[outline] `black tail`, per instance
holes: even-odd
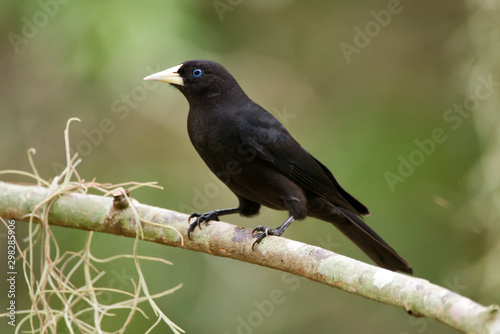
[[[341,221],[331,221],[337,228],[353,242],[368,256],[376,263],[380,266],[389,270],[405,272],[406,273],[413,274],[412,269],[406,261],[367,225],[363,222],[361,218],[349,211],[344,209],[341,209],[346,219]]]

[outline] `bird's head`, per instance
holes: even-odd
[[[211,99],[217,99],[222,98],[226,94],[244,94],[233,76],[221,65],[213,61],[201,60],[190,60],[179,65],[151,75],[144,78],[144,80],[153,80],[168,83],[173,85],[181,91],[185,96],[190,104],[194,102]]]

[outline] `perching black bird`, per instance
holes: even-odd
[[[369,213],[367,208],[342,188],[329,170],[304,149],[289,133],[278,120],[248,97],[231,74],[221,64],[204,60],[192,60],[149,76],[144,80],[154,80],[172,84],[181,91],[189,102],[188,133],[194,147],[213,173],[229,187],[239,200],[239,206],[235,208],[210,211],[205,213],[194,213],[189,217],[197,219],[189,225],[188,234],[203,222],[218,220],[220,216],[236,213],[248,217],[258,214],[261,205],[278,210],[287,210],[290,217],[276,229],[261,226],[255,227],[254,232],[260,232],[252,247],[269,235],[280,236],[292,222],[311,216],[331,223],[357,245],[379,266],[395,271],[397,270],[411,274],[412,270],[408,263],[364,222],[360,217]]]

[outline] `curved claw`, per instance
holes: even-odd
[[[194,223],[190,223],[188,229],[187,235],[189,240],[191,240],[190,233],[197,227],[195,226],[200,226],[197,218]],[[201,227],[200,228],[201,230]]]
[[[195,226],[200,226],[199,218],[201,215],[202,214],[192,212],[188,219],[188,221],[189,225],[187,235],[189,240],[191,240],[190,233],[197,227]],[[195,221],[192,223],[191,224],[190,222],[192,218],[194,218],[196,217]],[[200,228],[201,230],[201,227]]]
[[[188,218],[188,222],[189,221],[194,217],[200,217],[201,215],[201,214],[193,212],[193,214],[192,212]]]
[[[256,239],[252,244],[251,248],[252,248],[253,251],[254,249],[255,244],[259,244],[265,237],[273,233],[270,233],[271,229],[270,227],[265,227],[261,225],[258,226],[252,230],[252,235],[257,231],[263,232],[259,234]]]
[[[263,232],[267,231],[266,230],[266,228],[262,225],[260,225],[256,227],[252,230],[252,236],[254,235],[256,231]]]
[[[188,231],[187,235],[189,240],[191,240],[190,233],[198,226],[201,231],[201,223],[207,223],[211,220],[214,220],[219,221],[218,213],[215,211],[209,211],[211,212],[201,213],[191,213],[191,214],[188,218],[188,222],[190,222],[192,218],[196,218],[194,222],[189,224]]]

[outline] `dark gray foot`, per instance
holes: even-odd
[[[192,213],[189,217],[188,222],[190,222],[192,218],[196,218],[195,222],[189,224],[188,231],[188,239],[190,239],[190,233],[198,226],[201,230],[201,223],[205,222],[207,225],[209,221],[219,221],[219,216],[227,215],[241,212],[240,208],[231,208],[229,209],[224,209],[214,210],[209,212],[203,213]]]
[[[190,223],[188,229],[188,239],[191,240],[190,235],[190,233],[198,226],[201,230],[201,223],[207,223],[212,220],[219,221],[219,216],[218,218],[219,210],[215,210],[210,212],[202,213],[193,213],[189,216],[188,221],[189,222],[190,222],[192,218],[196,218],[194,222]]]
[[[265,237],[269,235],[280,236],[284,233],[285,229],[281,229],[281,227],[279,228],[273,229],[269,227],[265,227],[261,225],[260,225],[253,229],[252,234],[252,235],[256,232],[262,232],[257,235],[257,239],[253,242],[252,247],[252,251],[254,248],[255,244],[259,244]]]
[[[255,244],[259,244],[265,237],[269,235],[280,236],[284,233],[287,227],[295,220],[293,216],[290,216],[281,226],[275,229],[273,229],[269,227],[265,227],[261,225],[258,226],[252,230],[252,235],[256,232],[260,232],[262,233],[258,234],[256,240],[253,242],[252,247],[252,251],[254,248]]]

